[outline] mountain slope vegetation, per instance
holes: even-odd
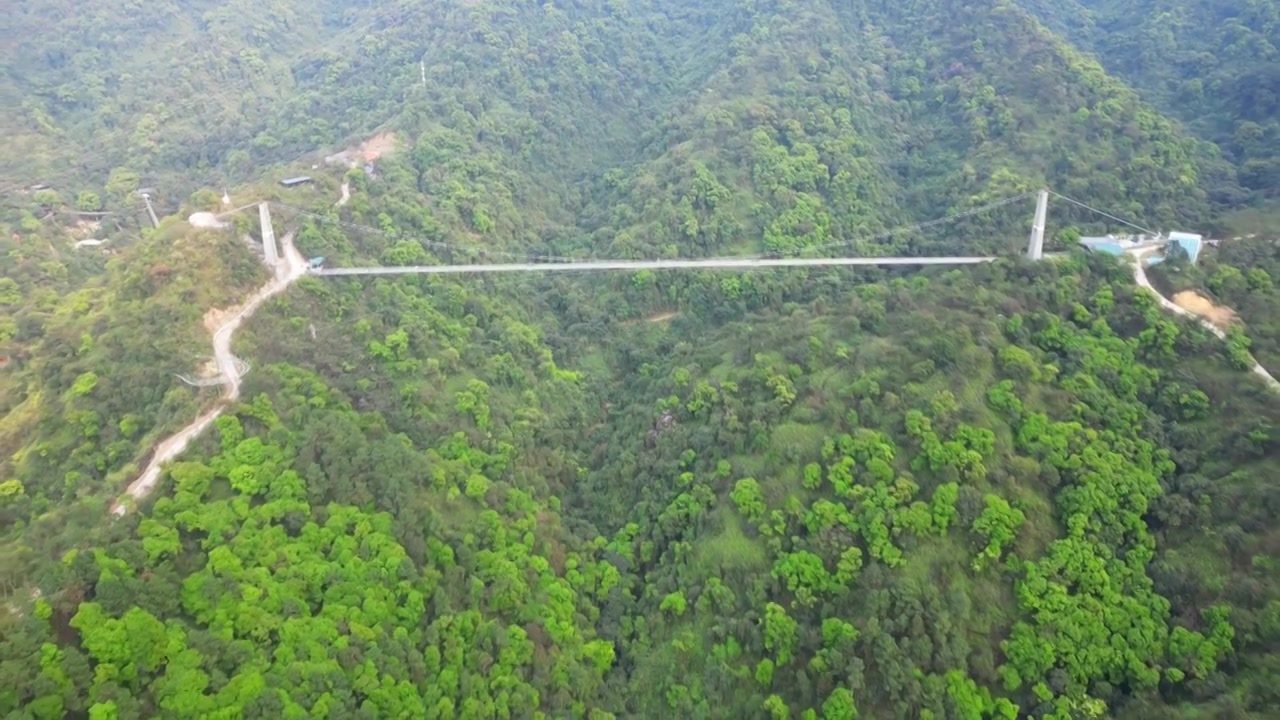
[[[1249,1],[1207,2],[1192,0],[1078,0],[1051,3],[1023,0],[1044,23],[1095,55],[1105,68],[1137,89],[1147,100],[1217,146],[1237,168],[1241,187],[1272,199],[1280,186],[1280,120],[1280,14],[1273,3]]]
[[[0,435],[0,717],[824,718],[1264,718],[1277,703],[1280,591],[1275,514],[1280,405],[1214,335],[1161,309],[1118,259],[1079,253],[1035,265],[1018,257],[1040,186],[1144,226],[1191,228],[1215,222],[1225,198],[1240,197],[1232,165],[1015,3],[793,1],[293,4],[163,3],[144,21],[106,5],[79,19],[57,4],[20,3],[21,46],[6,48],[7,92],[26,103],[15,145],[55,187],[6,197],[0,327],[4,356]],[[209,352],[200,316],[238,300],[267,276],[242,238],[260,232],[249,212],[224,233],[185,227],[187,212],[219,209],[220,180],[248,181],[230,188],[237,204],[272,198],[278,236],[293,230],[300,250],[337,266],[485,262],[495,258],[987,253],[1009,256],[989,266],[924,272],[870,269],[480,276],[306,277],[263,306],[235,337],[235,353],[252,362],[239,399],[165,474],[158,492],[120,519],[105,513],[156,444],[215,397],[180,382]],[[1226,271],[1269,256],[1264,237],[1183,274],[1240,304],[1247,323],[1263,325],[1278,296],[1261,275]],[[169,182],[182,207],[156,230],[133,229],[131,193],[151,177]],[[367,168],[309,168],[309,163],[378,129],[395,132],[397,147]],[[1123,229],[1080,205],[1054,200],[1051,234]],[[113,211],[91,230],[64,218],[85,192]],[[148,27],[172,42],[135,57],[123,38]],[[112,237],[115,255],[74,246],[86,232]],[[271,181],[303,171],[315,184],[285,191]],[[78,143],[92,148],[83,164],[62,162]],[[906,233],[901,228],[956,213],[963,217]],[[114,92],[93,94],[84,67]],[[161,119],[155,101],[186,109]]]

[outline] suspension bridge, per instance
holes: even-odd
[[[626,270],[711,269],[733,269],[744,270],[783,267],[877,266],[908,265],[957,265],[987,263],[996,260],[998,256],[940,256],[936,257],[858,257],[836,258],[716,258],[683,260],[679,259],[642,261],[610,260],[588,260],[572,262],[530,263],[503,263],[448,265],[385,266],[341,268],[316,267],[310,274],[322,276],[381,275],[410,274],[446,274]]]
[[[536,263],[518,255],[421,240],[422,246],[520,260],[512,262],[398,266],[324,267],[324,262],[306,261],[293,244],[294,232],[288,232],[277,242],[271,219],[271,207],[324,222],[335,222],[350,229],[388,235],[380,230],[343,221],[269,201],[254,203],[220,213],[198,213],[189,219],[192,225],[205,228],[229,228],[222,218],[256,207],[259,215],[264,262],[272,269],[272,278],[248,299],[213,333],[214,362],[218,371],[217,377],[201,378],[179,375],[181,382],[197,386],[223,385],[222,400],[158,445],[144,469],[109,510],[116,517],[125,514],[133,503],[149,495],[159,483],[162,466],[177,457],[195,437],[204,431],[239,395],[241,379],[251,367],[231,353],[232,336],[242,321],[273,296],[304,276],[333,277],[370,275],[507,273],[522,272],[565,272],[712,269],[745,271],[768,268],[863,266],[959,266],[994,262],[998,255],[915,257],[793,257],[763,256],[728,258],[642,260],[540,257]],[[981,207],[872,236],[804,249],[808,254],[916,231],[979,214],[1035,195],[1035,213],[1024,254],[1033,261],[1045,258],[1044,239],[1050,194],[1158,239],[1138,245],[1143,249],[1127,251],[1139,258],[1135,276],[1142,285],[1141,254],[1150,253],[1159,243],[1159,234],[1067,197],[1043,189],[1034,193],[1024,193]],[[345,182],[336,207],[344,205],[351,195]],[[1276,382],[1259,367],[1256,371],[1275,386]]]
[[[564,272],[666,270],[694,269],[743,271],[772,268],[863,266],[953,266],[989,263],[999,259],[999,255],[947,256],[880,256],[824,257],[811,254],[857,242],[845,241],[805,249],[806,257],[788,257],[772,254],[741,257],[686,258],[649,260],[578,258],[542,256],[531,259],[526,255],[420,240],[424,248],[450,250],[520,261],[421,265],[328,267],[322,258],[313,259],[308,265],[307,274],[323,277],[420,274],[443,275],[532,272],[541,273]],[[877,240],[914,232],[982,213],[1034,196],[1036,201],[1034,218],[1024,254],[1032,260],[1044,259],[1044,240],[1049,196],[1053,195],[1150,234],[1155,233],[1069,198],[1044,189],[1037,192],[1020,194],[977,208],[882,233],[862,240]],[[281,263],[270,215],[272,207],[296,216],[334,224],[356,231],[387,235],[385,231],[341,220],[271,201],[257,203],[264,260],[271,268]],[[251,204],[216,215],[201,214],[198,225],[211,227],[222,218],[256,206]]]

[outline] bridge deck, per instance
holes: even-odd
[[[987,263],[997,260],[997,256],[976,256],[972,257],[868,257],[846,258],[729,258],[628,261],[619,260],[545,263],[513,263],[495,264],[328,268],[321,268],[310,271],[313,275],[336,276],[363,275],[497,273],[524,272],[560,272],[614,270],[671,269],[750,269],[780,267],[869,266],[963,265]]]

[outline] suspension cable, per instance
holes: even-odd
[[[917,231],[967,217],[998,208],[1029,197],[1036,193],[1026,192],[976,208],[927,221],[897,228],[873,235],[843,240],[822,245],[808,247],[797,250],[794,254],[807,251],[818,251],[863,242],[887,239],[895,235],[905,233]]]
[[[272,201],[270,204],[284,210],[320,221],[340,226],[352,230],[372,233],[388,238],[414,240],[427,247],[434,249],[442,249],[461,252],[474,252],[478,254],[496,257],[502,257],[529,262],[539,261],[572,263],[590,261],[590,258],[578,258],[549,255],[534,255],[494,250],[481,247],[460,245],[399,235],[376,228],[346,221]]]
[[[1082,202],[1073,199],[1048,189],[1049,194],[1066,201],[1115,221],[1136,229],[1150,235],[1159,235],[1159,233],[1092,207]]]

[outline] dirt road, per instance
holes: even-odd
[[[1220,338],[1225,340],[1227,336],[1225,330],[1209,320],[1179,305],[1160,294],[1151,284],[1145,272],[1142,260],[1155,248],[1147,248],[1130,254],[1133,261],[1135,282],[1140,286],[1146,289],[1155,296],[1162,307],[1176,314],[1193,319],[1202,326]],[[1274,390],[1280,391],[1280,382],[1254,359],[1251,370],[1260,377]]]
[[[228,406],[239,398],[242,365],[231,351],[233,336],[243,320],[249,317],[269,298],[281,292],[307,272],[307,263],[293,245],[293,233],[289,232],[280,240],[284,251],[273,271],[274,277],[251,296],[213,332],[214,361],[225,381],[223,395],[215,406],[202,414],[191,423],[159,444],[143,472],[127,488],[125,494],[135,502],[148,496],[159,482],[162,466],[182,453],[193,439],[205,431]],[[117,500],[110,510],[116,517],[126,514],[131,504]]]

